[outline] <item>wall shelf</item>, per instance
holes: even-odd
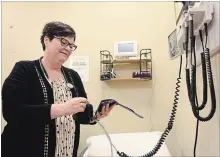
[[[138,59],[119,59],[121,60],[118,59],[116,60],[112,60],[114,61],[108,60],[102,60],[101,63],[104,64],[113,64],[111,63],[115,64],[120,63],[118,64],[123,63],[121,64],[125,63],[130,64],[134,63],[138,63],[142,62],[142,63],[147,61],[151,62],[151,59],[140,59],[142,60]]]
[[[148,81],[152,79],[150,78],[114,78],[107,80],[102,80],[107,82],[118,81]]]
[[[151,49],[142,49],[139,54],[139,58],[132,59],[134,58],[128,59],[113,59],[113,57],[109,51],[105,50],[100,51],[100,80],[103,81],[147,81],[152,79],[152,64]],[[129,73],[126,77],[125,75],[124,77],[117,74],[117,68],[114,66],[117,65],[117,67],[121,65],[129,65],[127,64],[132,64],[139,65],[139,69],[134,71],[128,72]]]

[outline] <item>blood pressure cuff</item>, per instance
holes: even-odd
[[[93,106],[91,104],[87,104],[84,112],[80,112],[78,113],[73,116],[75,120],[79,122],[81,124],[91,124],[90,122],[92,121],[93,117]]]

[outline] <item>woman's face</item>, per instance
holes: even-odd
[[[54,61],[58,62],[62,64],[66,61],[67,61],[69,57],[72,53],[77,47],[74,43],[74,37],[62,37],[54,36],[54,38],[50,41],[48,37],[45,37],[45,40],[46,52],[50,59],[52,59]]]

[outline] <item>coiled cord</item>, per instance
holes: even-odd
[[[153,149],[153,150],[146,154],[142,156],[139,157],[151,157],[156,154],[165,141],[166,138],[172,129],[176,113],[177,109],[178,106],[177,106],[179,98],[180,86],[181,80],[181,76],[182,60],[182,56],[180,56],[180,62],[179,77],[177,79],[175,95],[174,97],[175,97],[173,105],[173,107],[170,118],[169,122],[167,127],[161,136],[158,142],[154,148]],[[121,157],[132,157],[128,155],[123,152],[121,152],[117,151],[117,154]]]
[[[197,109],[200,110],[204,109],[207,103],[207,77],[206,68],[205,57],[204,53],[201,53],[202,70],[203,86],[203,100],[201,105],[200,106],[196,106]],[[196,99],[198,99],[197,93],[196,89],[195,91]]]
[[[199,30],[200,37],[201,43],[203,50],[203,52],[201,54],[201,58],[202,70],[203,86],[203,100],[201,105],[199,105],[198,100],[197,92],[196,87],[196,75],[194,75],[194,81],[195,87],[194,92],[195,90],[196,105],[197,103],[196,108],[197,110],[201,110],[204,109],[207,103],[207,80],[206,65],[206,61],[204,52],[205,50],[203,42],[202,31],[203,30]],[[193,47],[194,57],[194,62],[196,63],[195,45],[195,37],[193,37],[193,44],[194,42],[192,49]],[[207,43],[207,35],[206,37],[206,45]],[[196,67],[195,69],[195,74],[196,72]]]
[[[210,90],[211,97],[211,101],[212,107],[211,105],[211,110],[207,117],[202,117],[198,114],[197,109],[195,105],[195,93],[192,91],[195,91],[195,74],[196,76],[195,70],[196,69],[195,65],[192,69],[192,89],[190,102],[191,104],[193,113],[195,117],[201,121],[205,122],[208,121],[214,116],[216,108],[216,101],[214,85],[213,80],[211,68],[210,57],[209,50],[207,47],[205,50],[206,64],[208,77]]]
[[[200,37],[204,51],[204,54],[201,54],[202,67],[203,75],[203,102],[201,106],[199,106],[197,101],[196,82],[196,61],[195,42],[195,38],[193,28],[193,20],[192,18],[189,22],[190,26],[191,50],[191,59],[192,61],[192,55],[194,54],[194,66],[191,61],[191,82],[190,81],[190,74],[189,69],[186,69],[186,82],[188,91],[188,95],[192,109],[194,116],[200,121],[204,122],[208,121],[214,116],[216,108],[216,101],[215,92],[212,74],[211,66],[209,49],[206,47],[207,45],[207,39],[208,35],[207,28],[207,24],[205,24],[206,41],[205,46],[205,48],[204,49],[203,42],[201,31],[200,32]],[[198,110],[202,110],[206,106],[207,100],[207,75],[208,77],[209,85],[210,89],[211,99],[211,104],[212,104],[210,113],[205,117],[200,116]],[[188,38],[186,41],[186,46],[188,43]],[[187,54],[187,50],[186,48],[186,52]],[[206,76],[206,72],[207,70],[207,74]],[[195,101],[196,99],[196,103]]]
[[[199,105],[198,100],[196,86],[196,58],[195,43],[195,39],[193,25],[193,17],[191,14],[189,23],[190,29],[191,49],[191,84],[190,81],[190,73],[188,68],[187,70],[188,62],[186,62],[186,82],[188,91],[188,95],[194,116],[197,118],[196,127],[196,131],[194,147],[194,157],[196,157],[196,151],[197,141],[198,135],[199,121],[201,121],[205,122],[211,119],[214,115],[216,108],[215,92],[214,87],[211,68],[210,57],[209,50],[207,47],[208,32],[207,23],[204,24],[205,28],[205,34],[206,38],[205,42],[205,46],[204,47],[202,35],[202,30],[199,30],[199,33],[203,51],[201,54],[202,73],[203,85],[203,100],[201,105]],[[206,117],[202,117],[199,115],[199,111],[205,108],[205,107],[207,103],[207,75],[208,75],[209,84],[212,104],[210,114]],[[186,36],[185,40],[186,50],[186,61],[188,61],[188,40],[189,34],[188,36],[189,31],[188,24],[186,21],[186,28],[185,32]],[[194,54],[194,65],[192,64],[192,60]],[[207,69],[207,73],[206,72]]]
[[[192,64],[192,60],[194,57],[194,63],[196,64],[195,44],[195,37],[193,31],[193,20],[190,20],[190,28],[191,50],[191,85],[190,82],[190,73],[188,68],[187,70],[187,65],[188,63],[186,61],[186,80],[188,92],[189,101],[190,100],[195,102],[195,98],[198,99],[196,88],[196,66]],[[204,51],[204,47],[202,35],[202,31],[200,30],[199,32],[203,51],[201,54],[202,71],[203,85],[203,100],[201,105],[194,105],[194,108],[197,110],[201,110],[205,108],[207,101],[207,79],[205,58]],[[185,34],[187,34],[185,43],[186,47],[186,60],[188,60],[188,37],[189,29],[187,24],[186,27]],[[207,42],[207,37],[206,39],[206,44]]]

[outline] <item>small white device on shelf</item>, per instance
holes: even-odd
[[[115,42],[114,47],[114,57],[117,59],[130,59],[131,56],[133,58],[138,56],[137,45],[137,41],[117,41],[119,42]]]

